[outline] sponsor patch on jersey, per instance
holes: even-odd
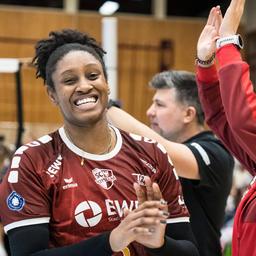
[[[54,178],[58,173],[61,167],[62,163],[62,157],[63,156],[59,155],[58,156],[55,160],[51,165],[52,166],[49,166],[46,172],[51,178]]]
[[[115,182],[116,178],[113,174],[113,171],[109,169],[102,169],[96,168],[92,170],[92,172],[95,178],[95,182],[103,188],[107,190],[109,190],[114,184],[114,180]]]
[[[19,195],[16,191],[12,191],[10,195],[8,196],[7,201],[7,205],[10,210],[15,211],[19,211],[24,207],[25,203],[25,199]]]
[[[100,221],[102,218],[102,210],[101,208],[96,202],[92,201],[83,201],[76,207],[75,212],[75,218],[78,224],[83,227],[93,227],[97,225]],[[89,211],[90,218],[87,218],[88,213],[86,212]]]

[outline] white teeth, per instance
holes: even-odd
[[[90,98],[86,98],[76,101],[76,104],[77,106],[88,103],[95,103],[96,102],[96,98],[92,97],[88,97]]]

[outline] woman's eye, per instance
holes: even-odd
[[[89,79],[92,80],[96,80],[97,79],[99,75],[96,73],[93,73],[89,74]]]
[[[74,84],[76,80],[74,79],[66,79],[65,81],[64,79],[64,84],[71,85],[69,84]]]

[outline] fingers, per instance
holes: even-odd
[[[154,197],[154,191],[152,186],[152,182],[150,178],[146,176],[145,179],[146,192],[147,198],[148,201],[155,200],[156,200]]]
[[[165,225],[167,217],[168,219],[169,213],[161,209],[162,206],[166,206],[165,201],[161,200],[159,201],[147,201],[141,204],[136,210],[130,211],[128,209],[124,209],[124,218],[118,226],[111,232],[110,237],[110,245],[113,251],[119,251],[123,248],[127,246],[132,242],[138,240],[139,238],[141,243],[149,240],[143,236],[148,236],[152,238],[152,234],[157,234],[161,231],[164,236]]]
[[[139,205],[146,201],[158,200],[162,199],[162,194],[159,187],[157,183],[152,183],[151,178],[147,176],[146,175],[144,180],[145,182],[145,187],[143,187],[137,183],[135,183],[133,184],[138,201]]]
[[[146,206],[141,206],[141,207],[131,212],[126,216],[122,222],[125,227],[126,225],[126,229],[129,230],[139,227],[150,227],[155,225],[159,225],[160,223],[165,224],[166,224],[166,219],[168,218],[169,214],[169,213],[153,206],[159,206],[159,201],[157,204],[156,201],[150,201],[152,202],[147,202],[146,208],[143,208]]]
[[[152,189],[154,192],[154,200],[161,200],[163,197],[160,189],[157,183],[154,182],[152,185]]]
[[[134,187],[135,191],[138,201],[139,205],[146,201],[150,201],[155,200],[154,197],[154,191],[152,186],[152,182],[150,178],[151,177],[145,176],[144,180],[145,184],[145,187],[143,187],[137,183],[134,183]]]
[[[134,187],[138,202],[139,205],[146,201],[147,201],[147,197],[146,194],[145,189],[141,187],[138,183],[134,183],[133,185]]]
[[[220,32],[219,31],[219,29],[221,25],[223,17],[222,18],[222,13],[219,5],[218,7],[217,5],[216,9],[216,13],[215,24],[214,24],[216,31]]]
[[[154,233],[154,229],[153,228],[141,227],[136,227],[132,229],[132,232],[137,235],[152,235]]]
[[[147,209],[156,209],[161,210],[166,209],[167,203],[165,200],[162,199],[158,201],[145,201],[143,204],[139,205],[139,207],[133,211],[137,212],[140,212]]]
[[[165,200],[164,200],[160,189],[157,183],[152,183],[151,178],[146,176],[144,180],[145,182],[145,187],[140,186],[138,183],[134,183],[134,187],[135,191],[138,201],[138,205],[139,205],[138,209],[136,209],[136,211],[140,211],[147,208],[151,208],[156,207],[167,212],[168,210],[167,204]],[[155,201],[157,202],[153,202],[153,205],[151,201]]]
[[[213,25],[214,23],[215,8],[216,7],[212,7],[210,11],[206,25]]]
[[[130,210],[126,208],[123,208],[123,212],[124,214],[123,216],[125,219],[126,215],[127,217],[130,212]]]

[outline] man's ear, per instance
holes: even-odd
[[[47,92],[47,93],[52,102],[56,105],[58,105],[58,101],[55,90],[49,86],[47,85],[46,84]]]
[[[192,106],[190,106],[186,108],[185,113],[184,119],[184,123],[189,123],[191,122],[195,119],[196,115],[196,109]]]
[[[108,94],[109,95],[110,95],[110,91],[111,93],[110,88],[108,84],[107,86],[108,90],[107,88]]]

